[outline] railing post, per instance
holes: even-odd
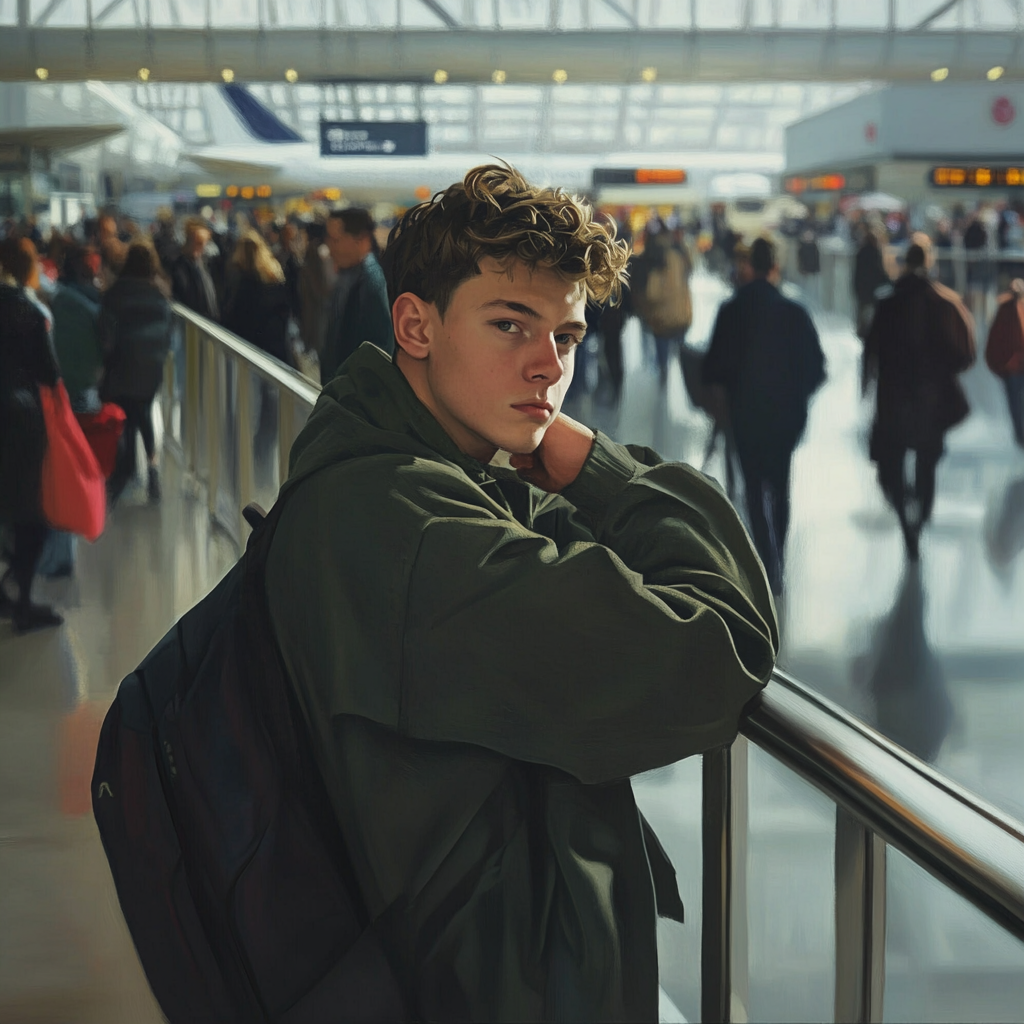
[[[703,790],[703,879],[701,989],[701,1020],[706,1024],[743,1024],[747,1020],[748,978],[746,876],[748,817],[747,784],[747,741],[740,736],[731,747],[706,752],[702,758]]]
[[[254,497],[253,440],[251,417],[251,388],[252,372],[246,364],[236,359],[237,397],[236,422],[235,426],[238,438],[239,522],[239,533],[243,546],[246,535],[246,526],[242,511]]]
[[[200,345],[198,327],[190,321],[186,321],[185,326],[186,385],[185,400],[185,421],[187,470],[198,477],[199,457],[200,387]]]
[[[278,422],[278,450],[279,486],[284,484],[288,475],[290,451],[296,435],[295,426],[295,410],[294,395],[287,389],[279,387]]]
[[[885,968],[886,865],[884,841],[837,804],[835,844],[835,924],[836,932],[835,1021],[839,1024],[871,1024],[882,1021]]]
[[[218,500],[220,469],[220,424],[218,414],[220,402],[220,362],[214,341],[206,337],[205,352],[206,371],[204,412],[206,421],[208,506],[211,517],[216,517],[218,509]]]

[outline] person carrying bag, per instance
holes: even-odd
[[[1011,283],[1011,293],[1001,296],[997,312],[989,331],[985,355],[986,363],[991,371],[1003,380],[1016,442],[1019,446],[1024,447],[1024,281],[1018,278]]]
[[[41,506],[44,518],[52,528],[79,535],[90,541],[96,540],[104,530],[106,512],[105,477],[74,413],[63,380],[58,380],[55,386],[39,386],[39,396],[46,429],[47,447],[42,466]]]

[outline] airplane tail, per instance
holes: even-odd
[[[254,142],[274,144],[306,142],[302,136],[281,121],[242,85],[232,83],[219,86],[207,86],[206,107],[210,122],[211,133],[216,145],[250,145]]]

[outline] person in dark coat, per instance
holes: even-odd
[[[264,240],[256,231],[248,231],[238,239],[231,263],[232,275],[225,296],[223,324],[230,331],[284,363],[291,365],[291,355],[288,342],[289,299],[283,270]],[[278,413],[278,393],[277,386],[259,376],[256,397],[258,408],[255,412],[257,423],[254,445],[256,462],[266,464],[276,433]]]
[[[325,225],[313,222],[306,226],[306,243],[304,260],[300,269],[297,283],[300,300],[300,320],[302,340],[307,351],[315,352],[318,359],[322,356],[336,273],[325,244],[326,236]]]
[[[60,374],[43,316],[24,294],[17,281],[25,276],[29,257],[16,238],[8,238],[0,246],[0,521],[10,532],[9,568],[0,582],[0,614],[11,617],[18,633],[62,623],[62,618],[49,607],[31,603],[31,588],[49,531],[41,510],[42,466],[47,444],[46,431],[39,395],[39,386],[56,386]],[[17,587],[17,597],[12,597],[6,587],[10,579]]]
[[[171,272],[173,298],[205,318],[215,321],[219,319],[219,309],[215,285],[206,263],[204,252],[211,239],[211,231],[202,220],[190,220],[186,225],[186,239],[180,255],[173,264]]]
[[[385,278],[377,258],[377,246],[374,236],[375,224],[366,210],[352,208],[332,212],[327,222],[326,242],[337,274],[331,300],[321,365],[321,383],[328,383],[346,359],[365,341],[370,341],[389,354],[394,351],[394,338]]]
[[[859,336],[864,339],[869,331],[877,300],[877,293],[880,288],[891,284],[890,278],[885,268],[882,250],[882,244],[877,233],[873,229],[868,228],[858,249],[855,260],[853,285],[857,306],[856,330]]]
[[[723,388],[736,450],[744,477],[748,512],[755,546],[764,564],[775,596],[783,592],[784,550],[790,515],[790,472],[793,453],[805,429],[810,398],[825,380],[824,357],[814,325],[803,307],[785,298],[778,289],[779,270],[775,245],[761,237],[751,245],[750,264],[755,279],[738,290],[734,297],[720,308],[703,368],[703,382]]]
[[[880,302],[864,348],[863,389],[877,379],[876,410],[870,441],[870,458],[877,464],[880,485],[885,496],[897,513],[911,562],[919,558],[919,534],[931,515],[935,492],[935,471],[944,449],[944,434],[967,417],[970,408],[956,376],[970,367],[976,358],[972,318],[955,292],[928,278],[929,255],[920,243],[909,247],[905,259],[905,272],[896,283],[893,295]],[[905,478],[905,456],[910,451],[915,453],[914,485],[910,489]]]
[[[172,309],[156,282],[159,260],[151,243],[137,240],[129,246],[121,276],[103,297],[99,325],[104,354],[104,373],[100,388],[100,399],[118,404],[125,411],[126,419],[114,471],[108,483],[108,497],[114,503],[136,473],[136,433],[141,434],[148,461],[148,496],[151,503],[161,499],[152,418],[152,402],[162,383],[164,366],[171,344]]]

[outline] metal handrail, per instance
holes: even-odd
[[[777,670],[771,683],[747,716],[741,731],[758,746],[804,778],[901,851],[1017,937],[1024,941],[1024,825],[961,787],[838,706]]]
[[[704,754],[702,976],[701,991],[703,1022],[745,1019],[746,977],[745,865],[747,836],[746,743],[748,739],[834,801],[837,806],[835,851],[836,1021],[881,1021],[885,970],[885,849],[891,844],[1018,939],[1024,941],[1024,825],[962,787],[825,698],[777,670],[768,685],[748,709],[740,726],[741,737],[733,747]]]
[[[836,1021],[881,1021],[884,975],[885,843],[894,846],[1017,938],[1024,941],[1024,825],[952,781],[830,701],[777,670],[768,685],[747,710],[735,745],[703,755],[704,800],[703,849],[702,1019],[709,1022],[743,1019],[746,994],[745,864],[747,823],[747,740],[754,743],[836,802]],[[215,453],[214,420],[210,415],[219,382],[217,351],[277,386],[298,406],[313,408],[321,387],[291,368],[178,303],[173,309],[186,326],[186,381],[192,392],[183,396],[186,466],[197,472],[197,438],[204,432]],[[294,406],[286,412],[282,402],[279,447],[283,479],[293,435]],[[238,431],[244,442],[248,411],[246,374],[239,376]],[[207,422],[200,425],[200,373],[209,374],[202,387]],[[239,514],[252,487],[241,474]],[[207,451],[212,479],[205,482],[216,491],[217,463]],[[240,447],[240,459],[252,459],[252,437]],[[167,382],[173,392],[173,356]]]

